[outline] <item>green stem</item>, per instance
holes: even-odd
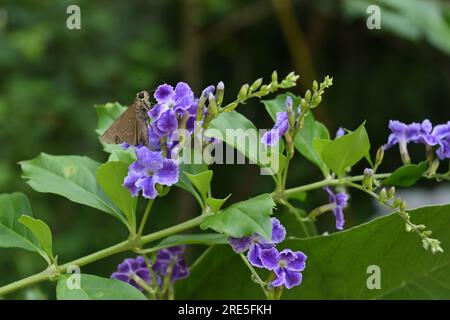
[[[328,186],[334,186],[347,183],[348,182],[362,181],[364,177],[363,175],[358,175],[360,176],[348,177],[341,179],[324,179],[324,180],[305,185],[293,188],[287,189],[284,191],[284,195],[289,198],[289,196],[300,192],[308,191],[321,188]],[[376,174],[372,177],[375,179],[383,179],[391,175],[391,173],[383,173],[381,174]],[[274,195],[276,194],[271,194]]]
[[[153,204],[153,200],[150,199],[147,204],[143,217],[140,224],[137,236],[140,237],[142,234],[147,220]]]
[[[256,281],[260,286],[266,297],[266,298],[268,297],[268,293],[264,282],[259,276],[255,269],[253,267],[249,262],[246,257],[243,253],[239,253],[240,256],[250,271],[252,275]]]
[[[68,267],[74,265],[80,267],[110,256],[136,248],[153,241],[161,239],[166,237],[197,226],[201,224],[208,215],[202,215],[185,222],[150,234],[144,236],[139,239],[132,240],[130,239],[81,258],[69,262],[57,267],[56,272],[52,271],[48,269],[36,274],[1,287],[0,288],[0,296],[2,296],[12,292],[32,285],[43,281],[48,280],[56,275],[55,272],[61,273],[66,272]]]

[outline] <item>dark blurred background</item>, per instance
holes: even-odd
[[[161,83],[188,82],[198,95],[205,86],[223,80],[226,85],[226,98],[232,100],[241,85],[261,77],[268,79],[275,68],[281,77],[293,70],[301,76],[296,93],[303,93],[315,79],[320,80],[326,75],[334,76],[334,85],[329,89],[315,116],[328,126],[333,135],[339,126],[353,129],[365,120],[373,148],[372,153],[387,140],[387,120],[420,121],[427,117],[434,123],[450,120],[450,7],[448,1],[416,0],[313,0],[268,0],[86,1],[25,1],[1,0],[0,8],[0,192],[23,191],[29,196],[35,215],[48,222],[54,233],[55,251],[64,262],[103,248],[127,236],[122,225],[107,215],[56,196],[34,192],[20,177],[18,161],[33,158],[41,152],[52,154],[82,154],[103,162],[107,159],[94,131],[97,119],[93,105],[113,101],[130,104],[138,90],[151,90]],[[273,190],[272,179],[260,175],[256,166],[215,166],[214,192],[217,197],[233,194],[230,202]],[[178,190],[156,203],[149,230],[161,228],[195,215],[198,207],[186,192]],[[2,249],[0,261],[0,285],[41,270],[45,266],[32,253]],[[346,212],[348,227],[366,220],[376,210],[371,202],[357,193],[352,193],[352,205]],[[289,185],[293,186],[320,179],[320,172],[303,159],[297,159],[290,172]],[[262,104],[255,101],[238,109],[262,128],[273,126]],[[125,255],[110,258],[82,268],[84,272],[108,276]],[[52,283],[17,293],[18,298],[53,298]],[[366,27],[367,9],[371,3],[381,7],[381,30],[370,30]],[[66,8],[73,3],[81,7],[81,30],[68,30]],[[327,200],[325,194],[320,190],[309,194],[302,207],[308,211]],[[387,154],[383,172],[399,166],[399,157],[393,150]],[[332,216],[321,218],[319,231],[332,230]],[[420,158],[422,150],[413,150]],[[363,166],[354,169],[362,171]]]

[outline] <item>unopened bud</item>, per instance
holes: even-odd
[[[392,199],[395,195],[396,190],[394,186],[393,186],[391,187],[390,187],[387,193],[387,198],[388,200]]]
[[[400,198],[396,198],[393,204],[393,207],[396,208],[400,206],[400,204],[404,201]]]
[[[271,76],[271,79],[272,83],[277,84],[278,84],[278,75],[276,70],[274,71],[273,72]]]
[[[262,84],[263,79],[261,78],[257,79],[251,86],[250,85],[249,92],[253,92],[259,88]]]
[[[305,100],[310,101],[311,99],[311,91],[309,90],[308,89],[305,93]]]
[[[238,94],[238,99],[243,100],[245,100],[246,99],[248,94],[249,86],[248,84],[244,84],[241,88]]]
[[[313,83],[312,88],[314,92],[317,92],[318,88],[318,84],[316,80],[314,80]]]
[[[404,201],[402,201],[399,206],[399,208],[401,212],[405,212],[406,208],[406,202]]]
[[[217,91],[217,105],[220,106],[222,104],[224,95],[224,88],[225,90],[224,84],[221,80],[217,85],[216,87]]]
[[[382,163],[384,156],[384,150],[382,146],[378,148],[376,155],[375,163],[375,167],[377,167]]]
[[[366,168],[364,171],[364,175],[362,183],[362,185],[366,188],[370,190],[372,189],[373,177],[373,170],[369,168]]]
[[[385,203],[387,199],[387,192],[385,188],[384,188],[380,191],[379,195],[379,199],[380,203]]]

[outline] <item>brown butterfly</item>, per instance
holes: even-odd
[[[140,91],[137,95],[133,104],[128,107],[110,126],[99,139],[103,142],[113,144],[118,144],[126,142],[130,145],[137,145],[141,144],[148,147],[148,133],[147,122],[149,118],[148,111],[150,110],[149,95],[148,91]]]

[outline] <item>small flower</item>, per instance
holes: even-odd
[[[256,233],[249,237],[245,237],[239,238],[229,237],[228,239],[233,250],[237,253],[242,253],[249,250],[247,255],[248,259],[252,265],[259,267],[263,267],[260,257],[261,250],[264,249],[270,248],[284,240],[286,235],[286,229],[281,225],[280,221],[276,218],[272,218],[272,232],[270,240],[265,239]]]
[[[276,115],[276,119],[274,127],[270,130],[265,133],[264,134],[261,139],[261,143],[262,143],[269,146],[274,146],[287,131],[289,126],[288,117],[288,116],[287,112],[277,112]]]
[[[287,289],[291,289],[292,287],[300,285],[302,281],[302,276],[301,272],[305,269],[307,256],[303,252],[299,251],[294,252],[289,249],[285,249],[280,252],[274,247],[273,248],[262,250],[261,255],[261,260],[264,268],[274,271],[275,275],[275,279],[270,284],[271,286],[276,287],[284,285]]]
[[[329,201],[332,206],[333,204],[333,209],[332,209],[334,216],[335,214],[336,222],[336,229],[341,230],[343,229],[344,224],[345,220],[344,219],[343,210],[348,204],[348,194],[344,192],[340,192],[335,194],[329,187],[326,187],[325,190],[328,193],[329,197]]]
[[[125,177],[123,185],[128,189],[133,196],[137,196],[138,192],[142,189],[142,193],[145,198],[154,199],[157,195],[156,184],[169,186],[178,182],[179,170],[177,161],[163,157],[161,151],[152,151],[146,147],[140,147],[135,149],[137,160],[128,167],[128,175]]]
[[[392,119],[389,123],[389,129],[393,132],[389,135],[387,145],[386,143],[383,147],[385,151],[398,143],[401,156],[404,163],[409,163],[410,160],[407,148],[407,144],[410,142],[420,142],[420,139],[423,137],[422,132],[422,125],[418,123],[407,124]],[[425,124],[425,128],[428,126]]]
[[[126,259],[118,265],[116,272],[112,273],[111,278],[119,280],[130,284],[142,291],[143,289],[132,279],[134,275],[140,278],[147,283],[151,282],[151,275],[147,265],[143,256],[139,256],[135,259],[131,258]]]
[[[158,252],[156,261],[152,269],[159,275],[163,277],[169,273],[171,267],[171,281],[174,282],[180,279],[186,278],[189,274],[189,272],[185,260],[183,256],[185,250],[185,246],[176,246],[165,249],[159,250]]]
[[[340,127],[339,127],[336,133],[335,138],[338,138],[344,136],[345,134],[346,133],[344,128]]]

